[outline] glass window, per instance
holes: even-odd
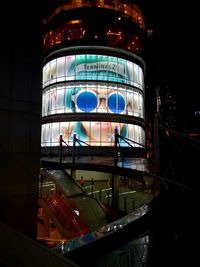
[[[133,85],[141,89],[144,89],[144,76],[142,68],[139,65],[121,58],[114,57],[101,55],[72,55],[70,56],[62,57],[52,61],[48,63],[44,66],[43,73],[44,77],[43,78],[44,86],[45,86],[56,81],[85,80],[95,80],[117,82]]]
[[[129,86],[121,85],[120,87],[115,85],[108,84],[100,82],[101,83],[96,82],[82,81],[84,82],[73,84],[68,84],[60,86],[51,86],[51,88],[43,93],[42,102],[42,115],[44,116],[57,113],[75,113],[73,112],[105,113],[124,114],[138,116],[143,118],[144,108],[144,103],[143,96],[141,93],[134,91],[134,89]]]
[[[86,55],[77,55],[76,58],[75,67],[76,79],[79,80],[83,80],[87,79],[87,59]]]
[[[50,64],[50,77],[51,83],[55,82],[56,80],[56,74],[57,76],[56,67],[56,61],[58,60],[55,59],[51,61]]]
[[[46,64],[46,68],[45,73],[46,77],[45,78],[46,84],[44,85],[48,85],[50,80],[50,62]]]
[[[117,128],[120,135],[125,138],[128,138],[127,142],[136,147],[140,146],[140,143],[143,147],[145,144],[145,132],[143,128],[137,125],[119,123],[109,122],[100,122],[96,121],[92,122],[88,121],[76,122],[66,122],[46,124],[42,126],[42,146],[47,146],[51,145],[52,146],[59,145],[59,139],[60,133],[62,133],[64,141],[68,144],[72,146],[73,144],[73,135],[76,134],[76,136],[79,140],[91,145],[96,146],[114,146],[114,137],[115,129]],[[120,146],[130,146],[122,139],[120,139]]]
[[[53,114],[55,113],[56,105],[57,94],[56,89],[52,89],[50,92],[49,97],[49,114]]]
[[[58,83],[60,81],[64,81],[65,77],[65,57],[61,57],[57,59],[57,79]]]
[[[75,56],[73,55],[71,56],[66,56],[66,80],[75,80]]]
[[[64,87],[58,87],[57,90],[56,106],[56,109],[57,113],[64,113],[64,101],[65,91]]]
[[[60,141],[60,127],[59,129],[60,123],[56,122],[58,123],[53,123],[52,126],[52,146],[58,146]]]
[[[43,105],[45,106],[42,107],[43,113],[44,111],[43,116],[49,115],[49,107],[50,109],[49,102],[49,91],[46,91],[43,95]]]
[[[128,75],[126,67],[126,61],[123,59],[118,58],[118,71],[117,69],[118,75],[118,82],[122,82],[123,84],[123,82],[127,83],[128,78],[127,74]]]

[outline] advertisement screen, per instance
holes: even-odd
[[[105,115],[105,121],[99,121],[98,114],[111,114],[132,116],[144,119],[144,74],[141,66],[131,61],[122,58],[105,55],[91,54],[82,54],[78,55],[70,55],[59,57],[48,62],[43,68],[42,117],[58,114],[70,114],[81,113],[85,114],[84,121],[71,121],[47,123],[42,125],[42,146],[58,146],[59,142],[60,134],[62,134],[64,140],[68,145],[73,146],[73,138],[75,134],[77,138],[91,146],[114,146],[115,128],[123,138],[119,139],[120,145],[126,147],[130,146],[137,147],[141,147],[145,145],[145,131],[141,126],[130,124],[112,122],[108,122]],[[86,116],[90,113],[96,113],[95,121],[92,121]],[[130,140],[127,143],[124,138]],[[54,119],[59,118],[56,115]]]
[[[115,129],[117,129],[119,134],[123,137],[119,139],[120,146],[127,147],[131,146],[136,147],[141,147],[145,145],[145,133],[143,128],[137,125],[127,124],[122,123],[110,122],[88,121],[74,122],[76,121],[68,122],[59,122],[44,124],[42,126],[42,146],[58,146],[59,142],[60,134],[62,134],[63,139],[68,145],[73,146],[73,141],[74,133],[79,140],[84,142],[89,145],[94,146],[114,146],[114,137]],[[127,142],[123,139],[127,140]],[[78,145],[78,143],[75,144]]]
[[[143,97],[140,91],[134,89],[128,86],[123,85],[119,86],[110,85],[102,83],[83,82],[75,85],[71,84],[61,85],[58,84],[50,87],[43,92],[42,107],[42,116],[47,116],[52,114],[63,113],[111,113],[116,114],[129,115],[144,118],[144,106]]]
[[[144,76],[142,68],[137,64],[127,60],[121,58],[104,55],[84,55],[73,55],[62,57],[60,57],[49,62],[43,67],[43,88],[53,83],[62,81],[85,80],[107,81],[112,82],[128,84],[144,90]]]

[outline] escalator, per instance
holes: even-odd
[[[65,170],[59,169],[43,169],[41,173],[56,183],[56,186],[65,197],[64,198],[66,202],[63,204],[61,196],[48,197],[42,201],[46,203],[47,209],[51,208],[52,212],[67,234],[69,240],[53,248],[55,252],[83,266],[88,266],[91,262],[95,262],[118,248],[139,237],[152,227],[153,223],[164,211],[162,202],[165,201],[160,194],[149,203],[142,206],[133,212],[115,220],[109,220],[104,206],[96,199],[86,194],[84,190],[75,182]]]
[[[76,237],[81,236],[91,231],[90,230],[90,229],[87,225],[82,215],[78,209],[75,203],[72,202],[66,199],[67,198],[63,199],[59,194],[53,194],[48,196],[41,199],[39,203],[42,208],[43,208],[62,234],[62,236],[66,238],[67,239],[75,238]]]
[[[69,239],[81,236],[87,233],[95,230],[109,223],[109,217],[103,204],[95,198],[86,194],[84,190],[77,184],[65,170],[59,169],[57,170],[53,169],[42,169],[41,174],[54,182],[56,186],[58,192],[45,196],[41,197],[39,201],[39,205],[44,209],[48,216],[53,222],[56,227],[64,238]]]

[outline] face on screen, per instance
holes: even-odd
[[[83,121],[82,123],[82,127],[83,127],[86,134],[87,134],[88,140],[93,145],[108,145],[106,146],[114,145],[115,137],[115,129],[117,128],[118,132],[119,131],[126,125],[112,122],[98,121],[93,121],[89,122],[87,121]]]
[[[121,93],[110,89],[99,89],[101,90],[93,89],[81,89],[83,90],[79,90],[76,94],[72,95],[72,101],[74,102],[76,111],[79,112],[84,112],[109,113],[120,114],[124,114],[126,110],[126,100],[125,96]]]

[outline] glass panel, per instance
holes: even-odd
[[[74,80],[75,78],[75,56],[73,55],[71,56],[66,56],[66,80]]]
[[[101,134],[100,127],[100,122],[91,122],[91,126],[90,139],[89,137],[90,141],[89,139],[91,145],[95,146],[99,146],[100,144],[100,132]]]
[[[126,143],[121,137],[119,140],[121,146],[129,146],[127,142],[134,146],[145,145],[145,132],[143,128],[137,125],[125,124],[121,123],[101,122],[96,121],[96,122],[83,121],[81,122],[66,122],[46,124],[42,126],[42,145],[45,146],[52,145],[50,146],[59,145],[59,137],[61,132],[64,140],[67,144],[73,145],[73,135],[76,134],[76,137],[81,141],[85,142],[94,146],[114,146],[114,138],[115,128],[117,128],[120,135],[126,139],[127,137],[128,139]],[[52,137],[51,134],[51,129],[52,131]],[[75,145],[79,145],[78,143]]]
[[[60,133],[59,124],[61,123],[53,123],[52,126],[52,145],[54,146],[58,146],[60,141],[59,142],[60,138]]]
[[[57,81],[64,81],[65,77],[65,57],[61,57],[57,59]]]
[[[87,79],[87,56],[85,55],[77,55],[76,58],[76,70],[75,68],[76,75],[76,79],[79,80],[83,80]]]
[[[54,61],[53,59],[50,63],[50,77],[51,83],[55,82],[56,80],[56,74],[57,76],[56,67],[56,58]]]
[[[64,87],[58,87],[57,92],[56,111],[58,113],[64,113],[64,99],[65,91]]]
[[[43,78],[44,86],[45,86],[56,81],[82,80],[94,80],[107,81],[118,82],[133,85],[141,89],[144,89],[144,76],[142,68],[138,65],[130,61],[127,61],[121,58],[107,56],[101,55],[72,55],[70,56],[62,57],[52,61],[48,63],[44,66],[43,73],[44,77]]]
[[[134,88],[129,87],[122,85],[119,87],[115,85],[106,84],[98,83],[93,83],[89,82],[82,82],[75,86],[71,85],[61,86],[53,86],[47,91],[43,92],[42,115],[45,116],[50,114],[61,113],[83,112],[96,113],[106,113],[123,114],[132,115],[136,116],[143,117],[144,111],[144,102],[142,94],[137,92],[134,92]]]
[[[50,91],[50,98],[49,105],[50,103],[49,108],[49,113],[51,114],[55,114],[56,104],[56,100],[57,94],[56,89],[54,89]]]

